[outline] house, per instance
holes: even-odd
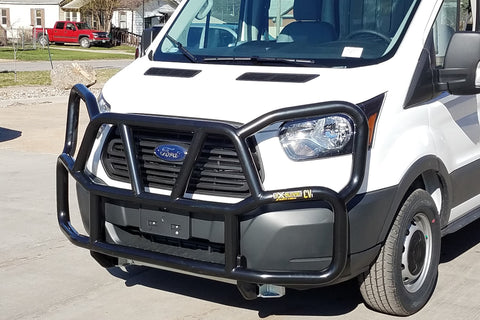
[[[61,20],[72,21],[85,21],[82,16],[81,9],[88,1],[89,0],[61,0],[60,3],[60,7],[63,13],[63,17],[61,17]]]
[[[121,30],[132,34],[141,35],[144,28],[166,22],[180,2],[180,0],[120,0],[113,12],[110,23],[105,12],[92,12],[91,0],[61,0],[60,6],[65,16],[65,20],[76,20],[80,19],[88,23],[94,28],[99,29],[109,30],[110,24],[113,29]]]
[[[17,38],[26,35],[30,36],[32,27],[51,27],[59,19],[60,13],[60,8],[59,4],[60,0],[2,0],[0,3],[0,28],[6,30],[7,36],[9,38]]]
[[[52,26],[59,19],[60,11],[59,0],[2,0],[0,3],[0,23],[3,28],[8,29],[13,28],[42,27]]]
[[[141,35],[144,28],[146,28],[166,22],[180,2],[182,0],[120,0],[118,6],[114,10],[110,23],[103,10],[99,15],[99,12],[93,12],[90,6],[91,0],[0,0],[0,38],[6,33],[8,39],[13,38],[17,39],[24,36],[31,36],[31,31],[32,27],[53,27],[56,21],[60,20],[79,21],[84,21],[94,28],[102,30],[109,30],[110,25],[114,28],[133,35]]]
[[[155,25],[165,23],[172,14],[180,2],[180,0],[152,0],[136,1],[126,0],[121,2],[120,6],[114,12],[112,19],[112,27],[127,31],[134,34],[141,35],[144,28],[149,28]]]

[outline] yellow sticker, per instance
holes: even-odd
[[[275,201],[284,201],[301,199],[301,198],[305,199],[309,199],[313,198],[313,191],[310,189],[305,189],[303,190],[289,191],[281,192],[277,192],[273,193],[273,197]]]
[[[314,197],[313,192],[311,189],[307,189],[303,190],[303,198],[306,199],[312,199]]]

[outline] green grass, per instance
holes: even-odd
[[[136,48],[133,46],[121,45],[119,46],[106,47],[98,46],[93,46],[89,48],[87,49],[89,50],[100,51],[104,50],[113,51],[127,52],[126,53],[134,54]],[[80,47],[78,46],[70,45],[66,45],[63,47],[70,48],[75,48],[80,49]],[[59,46],[51,45],[51,47],[57,48],[61,48],[63,46]]]
[[[52,44],[50,47],[50,54],[53,61],[60,61],[64,60],[68,61],[81,60],[123,59],[134,59],[133,54],[136,48],[128,46],[119,46],[110,48],[100,47],[92,47],[87,50],[78,46],[68,45],[57,46]],[[17,72],[16,77],[14,72],[0,72],[0,87],[38,85],[51,85],[50,71],[21,72]],[[49,61],[49,52],[47,48],[18,50],[16,57],[17,61]],[[97,72],[97,83],[104,83],[112,76],[120,70],[116,69],[100,69],[95,71]],[[0,47],[0,59],[14,60],[14,51],[13,47]]]
[[[17,86],[46,86],[51,85],[50,71],[30,71],[26,72],[17,72],[15,81],[15,72],[0,72],[0,88],[4,87]],[[97,83],[104,83],[115,74],[120,70],[118,69],[100,69],[96,70],[97,76]]]
[[[0,87],[5,87],[19,85],[50,85],[51,83],[50,75],[50,71],[36,71],[32,72],[17,72],[15,81],[15,72],[0,72]]]
[[[92,47],[92,50],[84,50],[77,46],[50,46],[50,53],[52,60],[56,61],[63,60],[86,60],[109,59],[133,59],[133,54],[135,48],[125,46],[110,48]],[[49,52],[47,48],[36,48],[38,49],[20,50],[17,51],[16,58],[19,61],[49,61]],[[0,59],[4,59],[13,60],[15,56],[13,47],[0,47]],[[118,53],[109,53],[113,51],[118,51]],[[129,53],[125,55],[123,52]]]
[[[119,71],[119,69],[98,69],[97,71],[96,69],[97,77],[97,83],[104,83]]]

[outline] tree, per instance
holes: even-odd
[[[110,27],[113,14],[114,10],[119,6],[120,0],[89,0],[81,9],[83,15],[91,15],[98,24],[98,29],[110,32]]]
[[[119,3],[119,8],[130,9],[128,10],[133,10],[137,8],[141,7],[144,2],[144,0],[120,0]]]

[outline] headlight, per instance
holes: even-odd
[[[97,102],[99,109],[100,113],[110,112],[111,111],[111,107],[110,105],[105,99],[102,92],[101,92],[98,98]],[[105,124],[102,124],[100,127],[96,137],[99,138],[109,125]]]
[[[296,161],[312,159],[327,156],[349,153],[351,150],[351,140],[353,133],[353,128],[352,121],[347,116],[341,115],[334,115],[325,117],[287,122],[281,126],[279,136],[281,144],[289,158]]]
[[[100,113],[109,112],[111,111],[111,107],[110,105],[105,99],[102,92],[100,94],[97,101]]]

